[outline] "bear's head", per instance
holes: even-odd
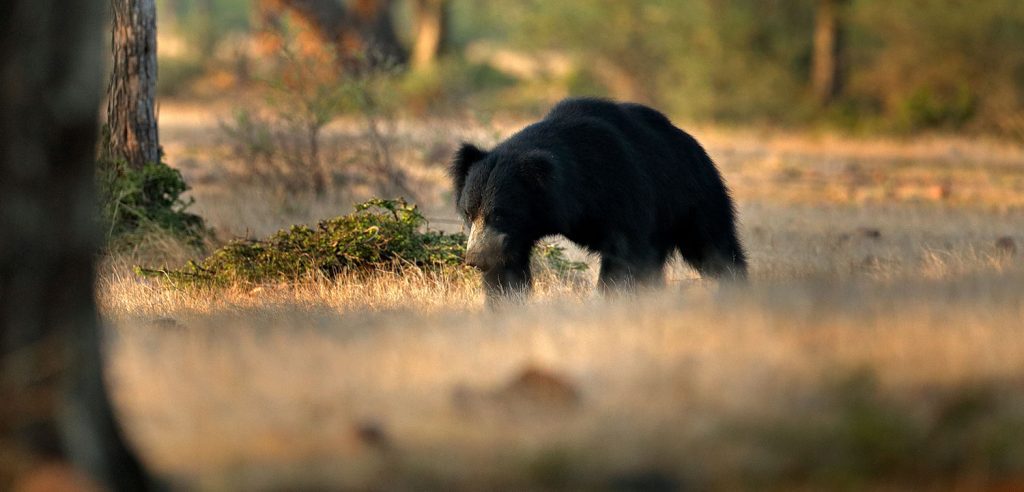
[[[484,275],[484,283],[489,295],[499,294],[524,293],[529,289],[530,280],[529,263],[532,248],[536,241],[553,231],[551,220],[552,215],[548,190],[555,168],[554,156],[539,150],[519,151],[501,146],[491,151],[485,151],[471,144],[463,144],[456,154],[450,170],[454,188],[457,210],[470,228],[466,254],[466,263],[480,269]]]

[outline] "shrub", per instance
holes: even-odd
[[[331,279],[343,273],[363,274],[383,271],[462,269],[467,236],[460,233],[450,234],[430,229],[425,218],[414,205],[407,204],[403,199],[391,200],[373,199],[356,206],[353,213],[322,221],[314,227],[299,225],[279,231],[266,240],[235,240],[199,262],[191,261],[179,269],[137,267],[139,275],[159,278],[178,286],[226,286],[238,283],[247,284],[281,281],[295,281],[312,276]],[[579,271],[586,268],[585,264],[566,260],[562,247],[546,244],[538,247],[536,258],[555,272]]]
[[[200,262],[191,261],[179,269],[139,269],[140,275],[160,277],[177,284],[226,286],[235,283],[252,283],[295,280],[312,275],[332,278],[343,272],[368,272],[376,270],[401,270],[407,268],[433,269],[461,265],[466,237],[461,234],[448,234],[427,229],[427,222],[418,209],[402,200],[374,199],[356,206],[354,213],[322,221],[314,227],[299,225],[278,232],[265,240],[235,240]]]
[[[977,103],[976,97],[966,85],[961,85],[956,90],[943,92],[934,90],[929,87],[918,87],[900,101],[898,108],[898,119],[903,129],[912,131],[917,130],[939,128],[960,129],[975,115]]]
[[[563,277],[586,271],[589,266],[584,262],[574,261],[567,258],[563,247],[553,243],[547,242],[540,242],[534,247],[533,254],[534,265],[547,269],[558,275]]]
[[[374,70],[340,70],[335,53],[301,54],[287,44],[276,59],[278,67],[262,81],[259,102],[236,110],[231,118],[221,122],[221,132],[235,157],[243,164],[245,171],[241,177],[277,192],[280,197],[292,197],[310,192],[321,198],[340,185],[367,184],[382,194],[415,196],[404,171],[395,159],[395,120],[391,103],[394,91],[390,85],[396,68],[384,66]],[[342,138],[326,135],[327,127],[344,115],[357,116],[360,123],[356,132]],[[353,63],[370,63],[362,60]]]
[[[106,227],[106,239],[109,248],[116,249],[138,245],[144,237],[153,233],[162,233],[196,246],[200,245],[207,234],[203,219],[187,210],[194,200],[182,198],[183,193],[189,189],[179,171],[163,163],[148,163],[140,169],[134,168],[122,159],[115,159],[104,156],[97,160],[97,175],[102,219]]]

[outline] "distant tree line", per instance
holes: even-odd
[[[211,18],[239,18],[238,9],[247,9],[252,28],[273,26],[287,18],[308,27],[323,43],[335,46],[343,58],[364,57],[370,52],[415,68],[430,67],[440,53],[449,53],[456,64],[466,62],[466,49],[480,42],[532,56],[547,52],[571,59],[572,67],[549,78],[563,90],[537,91],[546,94],[595,94],[649,102],[683,117],[729,123],[800,124],[823,120],[860,130],[970,129],[1024,135],[1024,2],[1013,0],[709,0],[565,0],[261,0],[245,5],[236,0],[157,0],[177,4],[182,12],[208,9]],[[469,91],[493,80],[485,73],[469,71]]]
[[[1022,124],[1018,119],[1024,103],[1024,2],[1013,0],[981,0],[967,3],[948,0],[697,0],[682,2],[667,0],[551,2],[536,0],[513,2],[479,0],[476,19],[492,19],[510,43],[527,49],[562,49],[588,61],[579,77],[595,79],[592,90],[615,92],[625,87],[634,93],[612,94],[645,99],[690,117],[739,122],[758,118],[795,123],[823,114],[851,126],[879,124],[898,129],[975,127],[1005,131]],[[632,79],[629,84],[615,83],[600,71],[603,63],[620,69],[616,72]]]

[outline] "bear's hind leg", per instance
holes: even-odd
[[[602,252],[601,265],[598,283],[599,289],[604,293],[619,291],[630,291],[640,287],[656,287],[664,285],[664,265],[669,252],[660,252],[652,248],[616,248],[612,250]]]
[[[744,252],[735,231],[731,220],[726,224],[713,225],[699,223],[687,228],[679,236],[678,248],[683,259],[700,273],[702,277],[741,280],[746,278],[747,272],[747,264]]]

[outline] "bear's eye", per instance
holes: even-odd
[[[487,222],[494,224],[500,224],[504,223],[507,219],[507,214],[502,211],[496,211],[490,215]]]

